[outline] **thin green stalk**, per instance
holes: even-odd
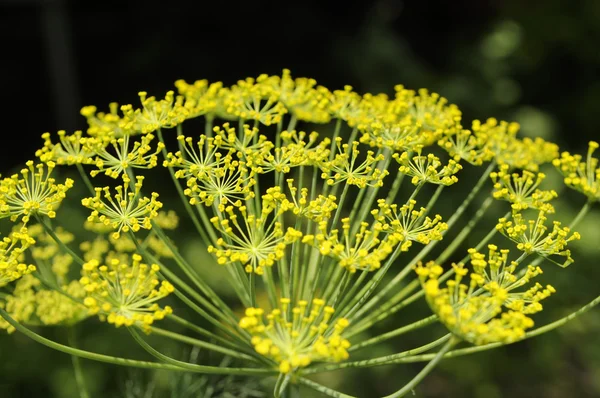
[[[351,301],[348,305],[348,307],[352,307],[343,315],[346,317],[355,317],[355,314],[369,298],[373,291],[378,287],[386,273],[399,254],[400,252],[400,245],[398,245],[388,259],[380,271],[378,271],[374,278],[367,283],[359,293],[356,298]]]
[[[202,316],[228,336],[237,341],[242,345],[247,345],[250,338],[249,334],[247,332],[240,328],[238,324],[233,325],[232,330],[218,320],[214,318],[208,314],[201,308],[180,292],[177,290],[173,293],[191,309],[197,313]],[[239,333],[239,334],[234,333],[234,330]]]
[[[576,216],[569,225],[569,229],[573,229],[585,216],[591,208],[592,204],[591,200],[588,200],[580,210]]]
[[[433,323],[438,320],[438,315],[432,315],[428,317],[399,328],[364,341],[358,344],[352,346],[347,350],[350,352],[375,344],[403,334],[429,325]]]
[[[299,376],[298,381],[302,384],[313,389],[314,390],[322,393],[330,397],[339,398],[356,398],[356,397],[342,393],[324,386],[311,380]]]
[[[352,328],[351,336],[370,327],[376,323],[387,318],[396,312],[405,307],[419,298],[425,293],[421,290],[409,297],[398,303],[397,301],[402,299],[413,291],[417,289],[420,285],[418,280],[413,280],[402,289],[397,295],[393,296],[393,300],[389,301],[394,304],[388,306],[386,303],[381,307],[364,318]]]
[[[225,348],[215,344],[210,343],[173,332],[163,329],[156,327],[150,327],[153,334],[162,336],[178,341],[190,344],[195,346],[222,353],[223,354],[235,358],[257,362],[257,359],[251,356],[241,353],[238,351]]]
[[[4,309],[0,308],[0,316],[6,320],[12,326],[21,333],[35,341],[48,347],[67,354],[101,362],[124,366],[148,369],[158,369],[182,371],[185,370],[178,367],[170,365],[153,362],[140,361],[100,354],[87,351],[63,345],[43,337],[32,331],[14,320]]]
[[[245,351],[239,345],[218,335],[192,323],[178,316],[173,314],[169,314],[166,318],[188,329],[201,335],[209,338],[220,343],[220,344],[228,346],[238,351]],[[248,350],[247,353],[252,354],[255,352]]]
[[[459,342],[456,338],[451,338],[435,356],[413,379],[402,388],[396,392],[382,398],[398,398],[402,397],[415,388],[435,367],[443,358],[446,353],[456,344]]]
[[[73,259],[77,264],[82,265],[85,263],[83,259],[70,249],[54,232],[51,227],[46,224],[40,216],[36,214],[35,216],[38,221],[43,227],[44,229],[60,247],[62,251],[63,251],[73,258]]]
[[[81,177],[88,190],[89,190],[92,195],[95,195],[95,189],[93,185],[85,172],[82,165],[76,162],[76,166]]]
[[[447,334],[442,337],[434,341],[419,347],[399,353],[371,359],[358,361],[344,362],[337,364],[332,364],[322,365],[307,369],[303,371],[303,374],[311,374],[338,370],[346,368],[361,368],[378,366],[393,363],[392,361],[422,353],[441,345],[450,339],[451,334]]]
[[[490,174],[496,166],[496,162],[492,161],[471,191],[460,206],[456,210],[449,220],[447,221],[448,231],[461,216],[464,212],[468,206],[485,184]]]
[[[219,367],[193,364],[177,360],[161,353],[148,344],[139,333],[136,328],[128,327],[128,329],[134,339],[149,353],[158,359],[167,363],[186,370],[199,373],[210,374],[241,375],[269,376],[278,373],[274,370],[255,368],[237,368]]]
[[[485,200],[472,219],[470,219],[468,223],[443,251],[438,257],[435,261],[439,264],[443,263],[453,254],[460,245],[466,239],[473,229],[482,218],[488,209],[494,201],[493,197],[489,196]]]
[[[193,297],[205,306],[216,315],[223,319],[235,324],[236,322],[232,311],[226,312],[221,312],[221,306],[218,306],[218,302],[212,303],[200,296],[188,285],[179,278],[171,271],[157,258],[140,245],[132,231],[129,231],[132,239],[138,251],[149,260],[161,267],[161,272],[167,275],[168,278],[188,292]],[[188,277],[194,281],[188,268],[180,263],[177,263]],[[196,284],[204,294],[208,296],[207,292],[202,289],[202,285]],[[221,302],[224,307],[226,305]],[[227,317],[223,316],[225,315],[230,315]],[[170,246],[169,249],[173,252]]]
[[[185,195],[183,190],[176,177],[173,169],[171,166],[167,166],[168,170],[172,180],[173,184],[175,187],[187,213],[195,227],[205,244],[209,244],[210,241],[204,229],[201,225],[188,200]],[[157,135],[161,143],[165,144],[162,134],[161,129],[157,129]],[[166,146],[162,150],[163,156],[166,160],[167,156]],[[184,152],[182,150],[182,155]]]
[[[71,354],[72,363],[74,371],[76,383],[80,398],[89,398],[90,396],[87,390],[79,357]],[[70,347],[76,348],[77,346],[75,328],[74,326],[68,326],[67,329],[67,339]]]

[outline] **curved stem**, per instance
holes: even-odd
[[[67,346],[53,341],[43,337],[32,331],[13,319],[6,311],[0,308],[0,316],[6,320],[10,324],[18,331],[35,341],[48,347],[67,354],[101,362],[114,364],[118,365],[149,369],[159,369],[183,371],[179,367],[158,363],[134,360],[95,353]]]
[[[370,345],[375,344],[414,330],[424,327],[433,323],[438,319],[438,315],[432,315],[428,317],[399,328],[364,341],[358,344],[352,346],[347,350],[350,352],[366,347]]]
[[[414,389],[435,367],[442,359],[447,352],[456,344],[460,341],[455,338],[451,338],[425,367],[407,384],[402,388],[396,392],[382,398],[397,398],[402,397],[406,394]]]
[[[309,387],[330,397],[339,398],[356,398],[356,397],[342,393],[338,391],[331,389],[313,381],[302,377],[298,378],[299,383]]]
[[[309,374],[330,371],[338,370],[346,368],[362,368],[378,366],[403,362],[399,359],[410,357],[414,357],[418,354],[428,351],[446,342],[451,336],[451,334],[447,334],[442,337],[434,341],[419,347],[399,353],[371,359],[349,362],[345,362],[338,364],[329,364],[307,369],[303,371],[303,374]]]
[[[252,361],[257,361],[256,359],[248,355],[241,353],[237,351],[221,347],[219,345],[213,344],[200,340],[163,329],[155,327],[151,327],[151,331],[153,334],[162,336],[178,341],[190,344],[199,347],[204,348],[227,355],[231,357]]]
[[[194,364],[189,363],[177,360],[161,353],[149,345],[142,337],[136,329],[132,327],[128,327],[128,329],[134,339],[149,353],[162,361],[188,371],[207,374],[247,375],[262,375],[260,376],[274,375],[278,372],[274,370],[253,368],[227,368]]]

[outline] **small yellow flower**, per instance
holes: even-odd
[[[153,152],[151,144],[154,138],[152,134],[143,135],[138,142],[129,134],[119,137],[114,132],[108,132],[100,138],[92,138],[86,143],[95,156],[94,163],[98,170],[91,171],[90,175],[94,177],[101,172],[108,176],[116,179],[120,176],[125,174],[128,168],[149,169],[157,166],[157,153],[161,151],[164,146],[161,142],[157,143],[156,148]]]
[[[580,154],[572,155],[568,152],[562,152],[561,157],[554,160],[553,165],[564,175],[564,182],[567,186],[580,192],[587,196],[589,200],[593,202],[600,201],[600,161],[592,156],[595,151],[600,146],[596,141],[590,141],[587,156],[584,163]]]
[[[547,219],[545,210],[540,210],[536,219],[531,219],[527,220],[522,213],[513,211],[511,220],[504,218],[499,219],[496,229],[508,238],[517,244],[517,249],[528,254],[535,253],[556,264],[562,267],[566,267],[574,261],[571,256],[571,253],[567,246],[569,242],[580,239],[579,233],[575,232],[571,233],[570,228],[566,227],[562,227],[560,222],[554,220],[552,231],[548,232],[548,228],[545,224]],[[557,260],[562,257],[563,259]]]
[[[55,166],[54,162],[50,162],[34,165],[33,161],[28,161],[25,168],[21,170],[20,174],[15,174],[8,178],[4,178],[0,183],[0,218],[9,217],[13,222],[19,219],[24,223],[28,222],[31,215],[45,215],[51,218],[56,217],[56,210],[66,196],[66,192],[73,186],[73,180],[67,178],[64,184],[57,184],[55,179],[50,176]]]
[[[156,302],[174,291],[173,285],[166,281],[159,281],[156,274],[161,269],[155,264],[149,265],[142,263],[141,255],[133,254],[129,262],[124,263],[115,258],[109,261],[107,265],[102,265],[96,260],[92,260],[84,264],[82,270],[82,276],[79,282],[83,285],[86,293],[84,304],[92,314],[99,314],[101,320],[113,324],[117,327],[137,325],[147,328],[156,320],[160,320],[173,311],[169,306],[162,308]]]
[[[548,202],[559,195],[553,190],[544,191],[538,188],[541,183],[546,177],[544,173],[535,173],[525,170],[521,173],[510,173],[508,164],[500,165],[499,171],[491,173],[490,176],[494,183],[494,188],[493,197],[497,199],[505,200],[511,203],[514,210],[518,211],[530,208],[543,210],[547,213],[553,213],[555,208]]]
[[[350,342],[342,337],[343,330],[350,324],[346,318],[338,318],[334,324],[329,323],[335,313],[334,307],[325,306],[325,301],[317,298],[313,300],[311,305],[305,300],[298,301],[297,305],[290,309],[290,298],[281,298],[280,307],[273,310],[265,316],[263,308],[246,308],[245,315],[239,322],[240,327],[246,330],[252,335],[251,342],[258,353],[277,362],[279,373],[290,373],[307,366],[316,361],[331,362],[339,362],[347,359],[349,355],[347,350],[350,346]]]
[[[9,236],[5,237],[0,240],[0,287],[4,286],[10,282],[20,278],[24,275],[34,272],[37,268],[33,265],[28,265],[23,262],[25,250],[35,244],[35,240],[28,235],[26,227],[20,230],[12,232]]]
[[[163,128],[172,128],[184,121],[187,117],[188,111],[183,105],[184,100],[184,96],[175,96],[173,91],[168,91],[163,100],[158,100],[153,96],[148,97],[146,92],[138,92],[142,108],[134,109],[132,105],[125,105],[121,107],[124,117],[124,121],[133,131],[145,134],[153,132],[158,129]]]
[[[490,283],[483,283],[481,275],[477,274],[472,274],[468,285],[461,282],[468,272],[461,264],[454,265],[455,278],[447,281],[446,286],[442,287],[439,282],[439,277],[443,271],[440,266],[431,262],[425,265],[418,265],[416,269],[423,287],[427,301],[433,312],[438,315],[440,321],[456,336],[466,341],[479,345],[498,342],[509,343],[519,340],[525,336],[525,330],[533,326],[533,321],[522,312],[513,310],[503,311],[503,306],[506,302],[508,297],[507,291],[501,287]]]
[[[63,129],[57,132],[60,142],[55,144],[52,142],[50,133],[45,133],[41,136],[44,140],[44,146],[36,152],[36,156],[43,162],[47,162],[52,161],[59,165],[92,164],[94,153],[90,148],[88,144],[90,137],[83,137],[82,131],[75,131],[72,135],[67,135]]]
[[[409,154],[408,152],[404,152],[400,155],[395,152],[393,156],[400,165],[399,172],[412,177],[411,182],[415,185],[423,183],[429,183],[448,186],[456,183],[459,179],[455,176],[463,167],[453,159],[450,159],[448,164],[440,168],[443,165],[438,157],[431,153],[423,156],[421,147],[416,147],[416,155]]]
[[[99,222],[117,231],[113,233],[113,238],[118,239],[121,232],[126,232],[130,231],[137,232],[140,228],[151,229],[151,220],[157,217],[158,211],[162,206],[162,203],[157,200],[158,194],[153,192],[151,198],[141,196],[142,183],[144,178],[138,175],[133,191],[130,191],[130,180],[124,175],[124,181],[123,186],[116,186],[116,194],[110,194],[110,187],[96,188],[96,196],[82,199],[82,205],[93,210],[87,220],[90,222]]]
[[[396,204],[389,204],[381,198],[378,202],[378,208],[371,212],[375,219],[385,225],[385,230],[394,237],[395,241],[401,245],[401,250],[406,252],[410,248],[413,242],[418,242],[425,245],[429,244],[432,240],[441,240],[443,232],[448,228],[447,224],[441,221],[441,215],[436,215],[432,218],[426,216],[427,209],[422,207],[419,209],[415,209],[416,201],[412,200],[399,208]]]
[[[373,271],[379,269],[382,263],[393,251],[397,243],[392,235],[387,236],[383,231],[384,227],[380,222],[376,221],[371,225],[366,222],[362,222],[358,231],[353,237],[350,233],[351,221],[348,217],[342,220],[341,239],[337,229],[327,232],[327,220],[319,223],[319,233],[315,235],[304,235],[302,242],[317,247],[322,255],[330,257],[336,260],[338,265],[345,268],[352,273],[361,270]]]
[[[227,216],[222,218],[215,216],[210,220],[214,226],[222,235],[214,245],[209,246],[208,251],[214,254],[219,264],[238,262],[245,266],[245,270],[249,273],[253,272],[260,275],[264,272],[264,266],[273,266],[279,260],[285,256],[287,246],[301,237],[301,232],[289,227],[286,231],[278,220],[278,217],[283,211],[276,201],[272,199],[275,188],[271,188],[263,197],[262,210],[259,216],[248,212],[245,206],[227,206],[224,211]]]
[[[336,141],[337,152],[333,160],[324,162],[320,166],[322,172],[322,178],[326,180],[327,184],[332,185],[345,181],[348,185],[355,185],[360,188],[364,188],[368,186],[378,187],[383,185],[383,180],[390,172],[377,168],[377,164],[384,159],[383,154],[376,155],[371,151],[367,151],[367,155],[365,160],[361,162],[358,159],[360,151],[358,149],[359,141],[354,141],[351,145],[345,144],[341,144],[342,138],[337,136]]]

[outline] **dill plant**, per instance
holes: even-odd
[[[587,157],[562,152],[554,142],[518,137],[519,125],[491,118],[464,126],[460,109],[438,94],[396,86],[394,96],[355,93],[350,86],[332,91],[307,78],[293,78],[286,69],[281,76],[260,76],[239,81],[230,87],[201,80],[191,83],[179,80],[162,100],[141,91],[139,105],[110,104],[106,112],[89,105],[80,111],[89,124],[86,132],[43,134],[41,148],[21,172],[0,181],[0,216],[11,230],[0,242],[1,328],[22,333],[43,344],[73,356],[81,397],[88,396],[77,357],[126,366],[205,374],[274,378],[274,396],[295,396],[300,384],[332,397],[351,397],[352,391],[340,392],[311,380],[311,375],[340,369],[423,362],[422,370],[386,397],[401,397],[411,391],[442,359],[492,349],[551,331],[599,303],[595,300],[566,317],[537,328],[533,317],[557,290],[536,280],[546,266],[566,267],[574,261],[568,245],[581,237],[573,229],[600,197],[600,167],[593,153],[599,144],[591,142]],[[152,362],[101,354],[49,340],[28,328],[33,325],[74,325],[90,318],[128,329],[133,340],[157,359]],[[565,185],[583,193],[587,199],[574,220],[564,220],[551,203],[559,194],[544,187],[544,168],[550,164],[563,175]],[[80,203],[90,216],[79,221],[95,238],[82,242],[62,227],[60,205],[76,182],[90,192]],[[219,366],[175,359],[153,347],[146,339],[148,333],[213,352],[226,358]],[[434,324],[444,325],[438,338],[389,356],[370,357],[369,347]],[[182,216],[188,220],[214,261],[207,263],[184,257],[170,234]],[[388,318],[403,319],[401,310],[418,300],[425,300],[432,311],[419,320],[382,333],[378,326]],[[220,266],[238,303],[227,302],[202,275]],[[207,328],[183,318],[164,301],[168,296],[176,306],[187,306],[211,325]],[[505,214],[488,233],[473,238],[477,224],[498,209]],[[468,194],[449,213],[436,215],[436,205],[464,190]],[[170,175],[172,186],[162,181],[156,193],[146,188],[161,168]],[[79,181],[55,177],[55,168],[76,168]],[[180,196],[180,204],[160,202],[166,191]],[[190,119],[203,120],[204,132],[186,128]],[[460,177],[464,167],[480,175],[472,181]],[[169,331],[169,324],[187,329],[188,335]],[[464,252],[466,238],[478,244]]]

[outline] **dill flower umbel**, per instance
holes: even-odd
[[[66,196],[66,192],[73,186],[73,180],[67,178],[63,184],[57,184],[55,179],[50,176],[56,165],[52,162],[35,165],[33,161],[28,161],[25,168],[21,170],[20,174],[15,174],[0,181],[0,218],[9,217],[13,221],[20,219],[23,223],[27,223],[32,215],[45,215],[51,218],[56,217],[56,210]]]
[[[36,267],[31,264],[23,263],[24,253],[27,248],[35,244],[35,240],[27,234],[27,230],[23,228],[18,232],[13,232],[8,236],[3,238],[0,242],[0,287],[25,275],[35,271]]]
[[[83,302],[91,314],[98,314],[101,319],[118,327],[123,325],[130,326],[136,324],[147,327],[156,320],[160,320],[173,311],[168,305],[163,308],[159,307],[157,301],[172,293],[174,289],[172,285],[166,281],[159,282],[156,275],[160,268],[157,264],[149,265],[142,263],[142,257],[137,254],[133,254],[129,263],[122,263],[115,258],[108,262],[108,265],[101,265],[96,259],[83,264],[80,282],[86,292],[86,296]]]
[[[322,299],[314,298],[310,306],[307,301],[299,301],[296,306],[290,309],[290,299],[282,298],[280,302],[280,307],[272,310],[267,316],[261,308],[247,308],[244,316],[240,321],[240,327],[252,333],[252,343],[257,352],[276,361],[281,373],[288,373],[295,369],[307,366],[314,361],[340,361],[348,358],[348,350],[350,343],[340,335],[349,324],[347,319],[340,318],[333,324],[328,323],[335,312],[334,308],[326,305]]]
[[[81,201],[82,205],[93,210],[87,220],[91,222],[99,222],[117,231],[112,234],[115,238],[119,237],[121,232],[137,231],[141,228],[147,229],[151,229],[151,220],[158,216],[158,209],[162,208],[162,203],[157,200],[158,194],[153,192],[151,197],[141,197],[141,191],[143,180],[143,176],[138,176],[133,187],[133,191],[130,191],[130,181],[128,177],[124,175],[123,180],[123,186],[116,186],[117,194],[111,195],[109,187],[100,188],[96,188],[94,197],[86,198]]]
[[[19,331],[40,342],[70,353],[117,364],[219,374],[276,377],[274,396],[282,396],[302,385],[330,396],[347,396],[309,379],[310,374],[341,369],[430,361],[416,376],[387,398],[407,395],[445,357],[485,350],[548,332],[600,302],[596,300],[565,318],[537,328],[533,319],[556,292],[551,284],[536,282],[548,261],[566,268],[577,257],[571,242],[581,238],[575,227],[600,198],[599,160],[592,155],[599,145],[592,141],[586,158],[560,151],[557,145],[539,138],[520,138],[518,123],[490,118],[465,123],[460,108],[438,93],[396,85],[393,94],[356,92],[350,85],[333,90],[284,69],[280,75],[248,77],[226,87],[222,82],[176,80],[174,89],[156,97],[140,91],[140,103],[120,106],[112,102],[105,113],[90,105],[80,110],[89,125],[83,132],[44,134],[42,148],[35,154],[42,163],[27,162],[22,172],[0,181],[0,220],[13,232],[0,243],[0,328]],[[117,327],[126,326],[135,341],[159,361],[149,362],[72,350],[28,330],[27,325],[75,325],[92,315]],[[150,344],[138,328],[160,339],[199,347],[237,361],[235,366],[214,366],[176,360]],[[375,345],[438,322],[450,333],[390,355],[377,356]],[[547,188],[552,162],[567,186],[584,193],[587,201],[573,220],[566,220],[559,206],[551,204],[562,190]],[[74,184],[69,178],[62,185],[49,175],[57,168],[75,168],[89,196],[74,205],[65,194]],[[423,298],[429,306],[421,319],[401,325],[404,309]],[[69,233],[55,211],[64,202],[70,207],[68,226],[84,227],[83,233]],[[178,324],[179,332],[156,327],[155,322],[169,316],[165,327]],[[169,296],[182,311],[177,313],[159,301]],[[181,199],[165,213],[160,198]],[[79,221],[79,206],[92,211]],[[478,345],[467,349],[454,348],[459,342]],[[145,182],[158,182],[152,193]]]

